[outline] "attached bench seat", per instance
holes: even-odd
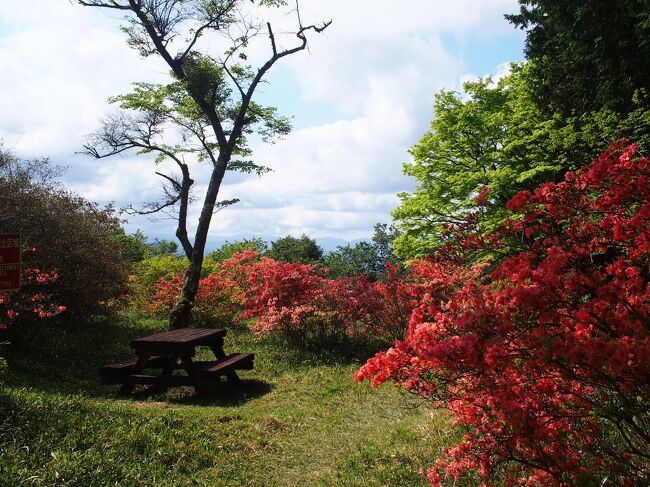
[[[110,384],[123,383],[125,377],[129,375],[137,361],[136,357],[127,360],[107,365],[100,367],[100,371],[101,382],[105,384]],[[168,363],[167,357],[152,357],[147,360],[145,368],[164,368]]]
[[[195,362],[194,365],[197,372],[201,375],[209,377],[217,377],[228,374],[237,370],[252,370],[254,367],[254,353],[233,353],[218,361],[211,361]]]

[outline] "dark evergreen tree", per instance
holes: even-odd
[[[267,254],[271,258],[279,261],[286,262],[314,263],[319,261],[323,255],[323,249],[317,244],[315,240],[304,234],[297,238],[289,235],[273,242],[271,248]]]
[[[650,2],[646,0],[520,0],[520,13],[505,16],[511,22],[527,32],[525,52],[528,59],[534,61],[532,86],[539,106],[544,107],[551,113],[558,111],[564,115],[609,109],[625,114],[633,110],[633,97],[650,88]],[[646,97],[646,106],[650,106]]]

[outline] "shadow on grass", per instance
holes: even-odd
[[[26,330],[22,340],[13,343],[4,353],[9,369],[4,382],[11,387],[28,387],[50,393],[79,394],[88,397],[112,399],[156,400],[179,404],[198,405],[236,406],[268,393],[273,387],[262,379],[242,378],[238,384],[230,384],[226,381],[217,385],[207,395],[197,395],[192,387],[163,389],[158,387],[139,388],[131,395],[118,395],[119,386],[107,386],[100,383],[99,369],[102,365],[127,359],[133,356],[133,351],[128,344],[135,338],[165,330],[165,322],[128,316],[120,318],[97,317],[84,323],[50,324],[50,326]],[[234,335],[242,333],[239,329]]]
[[[166,323],[161,320],[149,319],[133,312],[119,317],[96,317],[88,320],[68,323],[50,323],[26,330],[22,341],[16,342],[5,352],[8,368],[5,383],[12,387],[27,387],[51,393],[72,394],[104,399],[114,399],[119,387],[100,385],[99,368],[103,365],[124,360],[134,356],[129,344],[133,339],[166,330]],[[281,337],[267,337],[257,341],[248,329],[229,329],[226,341],[226,351],[253,351],[256,355],[255,379],[245,377],[238,386],[223,385],[215,394],[205,398],[188,393],[187,388],[174,388],[163,394],[155,390],[143,394],[142,401],[157,398],[162,401],[189,404],[237,405],[268,393],[275,378],[286,372],[323,366],[342,366],[362,363],[377,351],[388,347],[360,340],[350,341],[329,347],[315,345],[304,347],[293,346]]]
[[[157,386],[137,387],[135,391],[127,394],[118,393],[113,397],[125,400],[164,402],[172,404],[177,404],[201,406],[211,406],[232,407],[241,406],[249,401],[263,396],[273,390],[272,385],[259,379],[241,379],[239,383],[235,384],[223,382],[198,395],[192,387],[177,387],[169,388]]]
[[[52,393],[77,393],[88,396],[107,396],[107,389],[100,386],[98,372],[101,365],[127,358],[133,355],[129,345],[131,340],[144,334],[157,332],[160,328],[158,324],[152,321],[139,323],[135,326],[116,318],[101,317],[84,322],[62,323],[54,323],[25,330],[21,340],[13,342],[5,354],[9,370],[7,381],[10,386],[30,387]]]

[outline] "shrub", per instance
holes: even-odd
[[[411,314],[417,303],[422,290],[421,284],[418,278],[419,267],[425,264],[416,262],[417,265],[409,268],[403,268],[396,264],[392,264],[387,261],[385,265],[384,277],[378,281],[370,282],[361,281],[356,284],[366,287],[361,294],[364,298],[362,304],[364,312],[364,333],[368,336],[387,343],[403,339],[408,326]]]
[[[243,286],[247,279],[251,263],[258,259],[259,254],[248,249],[238,253],[214,267],[213,272],[200,279],[199,286],[193,311],[193,319],[196,324],[227,327],[232,326],[242,311],[241,297]],[[140,302],[144,311],[157,316],[164,316],[168,314],[175,304],[180,294],[184,281],[181,271],[184,271],[187,265],[184,259],[178,258],[171,260],[167,258],[149,258],[142,263],[148,265],[149,272],[143,272],[140,277],[136,277],[142,285],[143,293],[147,297]]]
[[[352,340],[371,342],[386,342],[403,337],[419,291],[419,286],[414,274],[410,277],[396,265],[386,263],[386,278],[372,283],[365,275],[331,278],[328,270],[313,264],[286,263],[263,257],[247,268],[242,303],[246,310],[243,316],[256,318],[252,329],[259,335],[280,334],[297,346],[337,347]]]
[[[21,328],[33,322],[51,318],[64,311],[66,306],[56,304],[52,299],[51,290],[60,276],[55,270],[47,272],[34,268],[22,268],[21,273],[21,286],[19,290],[8,292],[0,292],[0,342],[4,336],[14,339],[20,339],[25,333]],[[35,248],[29,252],[36,253]]]
[[[412,315],[406,338],[368,361],[356,375],[355,380],[371,380],[374,386],[389,380],[432,401],[435,407],[448,407],[457,423],[467,428],[463,442],[446,450],[427,475],[433,485],[440,485],[444,477],[457,477],[473,470],[486,482],[497,477],[512,485],[646,485],[650,480],[648,424],[650,419],[650,175],[645,157],[637,157],[635,145],[614,146],[582,170],[567,174],[563,182],[544,184],[531,193],[521,192],[508,202],[508,209],[519,213],[486,238],[474,236],[465,241],[488,247],[492,255],[518,245],[519,251],[498,261],[463,266],[464,249],[451,246],[437,253],[429,267],[423,267],[427,288]]]
[[[50,293],[54,301],[67,308],[67,313],[88,315],[104,309],[126,292],[129,264],[119,237],[121,233],[120,223],[111,207],[102,208],[61,188],[51,179],[58,173],[48,160],[22,161],[11,154],[0,150],[0,206],[3,210],[3,216],[0,220],[0,233],[21,233],[26,248],[37,247],[39,252],[25,255],[23,265],[28,268],[45,269],[56,269],[59,277],[51,286]]]
[[[232,325],[241,309],[238,289],[230,282],[221,280],[220,276],[212,274],[200,280],[192,317],[194,324],[203,326],[228,327]],[[179,275],[166,279],[160,279],[153,287],[153,293],[150,299],[142,305],[143,310],[157,316],[167,316],[179,297],[185,279]]]
[[[258,335],[267,334],[281,334],[295,344],[306,346],[333,347],[341,344],[346,337],[354,335],[358,322],[362,318],[360,302],[357,298],[358,290],[350,279],[327,279],[326,270],[313,264],[279,262],[263,256],[250,270],[243,296],[243,304],[246,310],[243,317],[255,317],[253,329]]]
[[[167,281],[178,276],[182,276],[187,268],[187,260],[183,257],[172,255],[160,255],[158,256],[146,257],[142,260],[134,264],[132,273],[129,279],[131,300],[138,305],[146,309],[153,296],[158,292],[157,285],[161,281]]]

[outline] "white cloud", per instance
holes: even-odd
[[[244,177],[226,179],[219,199],[239,197],[243,202],[218,213],[213,220],[213,237],[255,233],[282,235],[287,233],[356,238],[371,235],[373,223],[389,220],[390,209],[397,204],[396,192],[410,189],[412,184],[401,172],[401,165],[409,158],[407,151],[428,127],[434,93],[442,88],[457,88],[463,75],[477,71],[465,63],[463,54],[448,48],[449,39],[506,38],[513,29],[503,19],[503,13],[517,10],[517,0],[410,0],[402,3],[391,0],[310,0],[303,2],[301,14],[305,23],[333,19],[333,23],[323,34],[310,36],[310,50],[291,57],[272,71],[270,78],[289,80],[294,93],[287,94],[282,83],[265,87],[270,98],[294,99],[295,106],[279,106],[284,113],[299,112],[300,103],[326,108],[334,114],[332,120],[296,130],[278,145],[255,145],[255,159],[275,170],[262,178]],[[0,139],[23,156],[49,155],[72,166],[67,178],[74,190],[95,201],[128,204],[154,199],[159,185],[150,159],[133,156],[95,162],[83,156],[72,156],[83,144],[84,136],[93,131],[102,115],[110,110],[105,98],[128,90],[131,81],[161,81],[167,78],[167,66],[154,59],[143,60],[126,47],[117,17],[104,10],[83,8],[65,0],[25,0],[18,2],[0,2],[0,63],[4,71],[0,88]],[[139,226],[152,235],[172,237],[173,223],[135,220],[132,227]],[[476,41],[466,48],[481,49]],[[269,47],[259,46],[258,57]],[[198,207],[192,208],[192,217],[198,216]]]

